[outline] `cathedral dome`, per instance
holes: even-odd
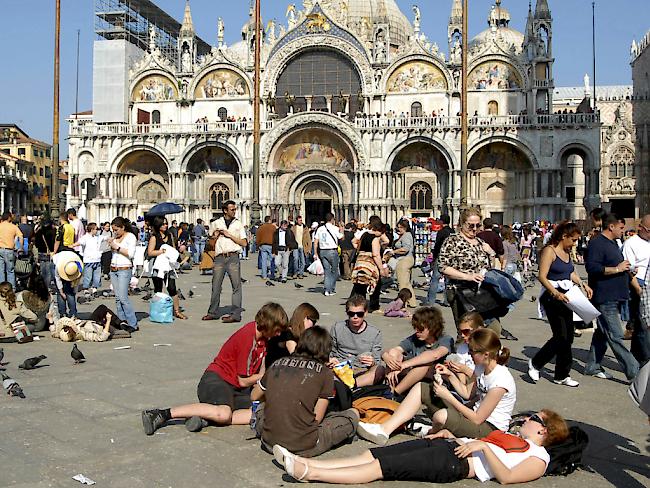
[[[490,28],[485,30],[479,34],[470,41],[470,47],[481,45],[486,43],[499,36],[509,45],[513,45],[518,49],[522,48],[524,41],[524,35],[520,32],[514,29],[507,27],[503,27],[496,29]]]
[[[386,19],[390,27],[390,40],[392,45],[400,46],[406,44],[409,37],[413,36],[414,32],[412,24],[399,8],[394,0],[331,0],[331,4],[337,12],[341,12],[344,4],[346,4],[348,9],[348,25],[368,23],[369,28],[372,28],[373,23],[379,21]]]

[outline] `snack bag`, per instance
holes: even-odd
[[[350,388],[354,387],[355,382],[352,368],[349,361],[342,361],[333,368],[334,372],[340,380]]]

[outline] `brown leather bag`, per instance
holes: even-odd
[[[399,406],[399,403],[382,397],[370,396],[366,397],[363,397],[353,401],[352,406],[359,411],[360,420],[367,423],[383,423],[396,411]]]

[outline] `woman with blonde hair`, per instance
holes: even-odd
[[[296,307],[289,322],[289,328],[276,337],[270,339],[267,346],[267,355],[265,359],[265,367],[268,369],[276,360],[294,353],[299,339],[306,330],[316,325],[319,319],[319,314],[316,308],[312,305],[305,302]]]
[[[12,326],[12,324],[17,319],[21,318],[26,321],[34,323],[38,318],[36,314],[26,307],[21,297],[17,297],[10,282],[5,282],[0,283],[0,342],[15,342],[16,340]]]

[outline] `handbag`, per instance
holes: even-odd
[[[156,293],[150,301],[150,311],[149,316],[151,322],[167,324],[173,323],[173,300],[169,295],[162,293]]]
[[[455,299],[458,299],[463,309],[463,313],[474,312],[478,312],[484,319],[504,317],[508,311],[507,306],[503,305],[502,301],[498,299],[489,287],[485,286],[469,286],[471,287],[454,285],[455,291]]]

